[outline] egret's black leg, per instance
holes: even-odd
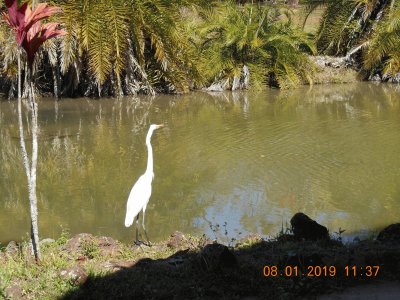
[[[145,226],[145,210],[143,210],[142,225],[145,235],[148,245],[149,246],[151,246],[151,244],[148,237]]]
[[[138,234],[139,214],[136,216],[136,225],[135,223],[136,227],[136,239],[134,243],[136,245],[140,245]]]

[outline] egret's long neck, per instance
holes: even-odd
[[[152,174],[153,172],[153,155],[151,143],[151,138],[153,131],[154,130],[150,130],[147,135],[146,138],[146,143],[148,151],[148,159],[147,163],[146,174]]]

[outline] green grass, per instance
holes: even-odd
[[[175,298],[206,299],[214,298],[229,299],[252,295],[271,297],[278,297],[283,293],[293,298],[302,295],[316,295],[343,288],[343,286],[357,285],[369,281],[358,278],[342,278],[340,274],[334,278],[309,278],[299,277],[295,280],[281,276],[274,278],[264,278],[262,272],[264,264],[282,268],[297,262],[300,268],[306,268],[315,257],[320,260],[319,265],[335,265],[338,269],[343,269],[350,259],[355,259],[354,263],[361,266],[371,262],[383,266],[379,279],[389,280],[400,279],[396,265],[400,265],[400,243],[381,244],[371,240],[345,246],[338,240],[329,240],[313,242],[305,241],[296,241],[290,233],[285,232],[269,241],[264,241],[257,234],[240,239],[235,246],[231,246],[229,251],[233,257],[222,257],[221,251],[225,247],[219,244],[214,244],[204,236],[198,237],[179,235],[177,240],[173,238],[152,246],[134,247],[120,243],[109,238],[79,235],[69,239],[65,232],[58,240],[42,245],[42,261],[37,265],[29,251],[29,243],[23,242],[18,253],[10,254],[0,251],[0,297],[6,298],[11,286],[16,287],[25,299],[93,299],[126,297],[145,299]],[[82,268],[89,277],[83,284],[61,275],[61,271],[73,268]]]

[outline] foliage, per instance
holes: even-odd
[[[265,5],[255,5],[247,4],[241,7],[231,2],[217,4],[216,8],[205,13],[202,21],[197,30],[201,38],[199,47],[201,52],[199,67],[208,83],[223,78],[231,80],[239,76],[244,65],[249,67],[253,86],[261,86],[267,83],[274,86],[286,87],[295,86],[306,79],[311,80],[308,76],[311,70],[311,66],[304,52],[313,53],[314,49],[311,41],[307,39],[304,33],[294,27],[292,23],[290,11],[277,6]]]
[[[319,6],[325,6],[325,11],[322,18],[316,39],[317,48],[320,53],[332,55],[352,55],[360,51],[362,55],[357,56],[356,59],[360,64],[360,68],[364,69],[369,74],[379,73],[393,75],[400,71],[400,5],[399,1],[393,0],[384,0],[380,1],[374,0],[306,0],[306,16]]]
[[[68,34],[60,40],[48,42],[37,63],[42,79],[52,80],[55,87],[57,74],[61,72],[62,90],[63,95],[85,94],[133,94],[138,92],[153,93],[158,91],[169,92],[187,91],[191,87],[212,83],[215,79],[224,77],[231,79],[239,75],[245,64],[250,68],[252,85],[258,87],[266,83],[277,86],[286,87],[295,85],[305,80],[310,72],[310,65],[303,52],[313,52],[313,46],[301,31],[293,27],[290,11],[279,5],[249,4],[238,5],[233,1],[212,1],[212,5],[203,0],[190,1],[186,0],[53,0],[52,4],[60,5],[64,12],[60,20]],[[1,63],[3,71],[13,79],[16,61],[12,46],[7,41],[7,33],[0,23],[0,35]]]
[[[367,49],[364,54],[364,68],[371,71],[382,68],[381,63],[383,60],[383,74],[388,74],[393,75],[400,72],[400,3],[393,0],[393,5],[388,13],[384,18],[383,22],[378,25],[369,42]]]
[[[139,92],[152,93],[156,91],[184,91],[188,89],[188,74],[194,73],[185,39],[184,32],[178,28],[177,24],[182,21],[181,10],[185,7],[204,5],[204,0],[175,0],[171,1],[163,0],[55,0],[50,3],[61,6],[64,12],[61,21],[68,34],[59,42],[53,41],[46,43],[45,50],[41,52],[41,60],[36,63],[42,79],[56,84],[56,80],[61,81],[62,93],[67,95],[82,94],[86,95],[95,94],[130,94]],[[16,60],[13,47],[7,42],[8,34],[3,22],[0,22],[0,66],[3,70],[3,74],[14,80]]]
[[[182,42],[185,38],[177,28],[177,23],[180,18],[180,8],[184,5],[191,5],[191,1],[175,0],[171,1],[161,0],[142,0],[138,1],[128,0],[70,0],[62,4],[64,12],[62,20],[68,32],[61,45],[61,69],[65,73],[71,68],[79,69],[79,64],[84,64],[86,58],[91,72],[100,88],[109,78],[117,78],[117,88],[122,92],[122,81],[133,75],[151,87],[160,82],[165,82],[175,89],[183,90],[187,89],[187,82],[185,72],[188,68],[189,60]]]

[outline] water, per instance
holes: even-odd
[[[182,96],[166,96],[92,100],[84,99],[65,99],[58,103],[51,99],[40,100],[40,123],[38,179],[39,227],[41,237],[58,237],[64,227],[73,234],[83,232],[110,236],[125,241],[133,241],[134,229],[124,227],[125,206],[130,189],[146,168],[147,152],[144,141],[150,123],[165,123],[166,127],[155,132],[152,139],[155,177],[152,196],[146,212],[146,224],[150,239],[156,241],[166,238],[176,230],[196,234],[204,233],[225,242],[252,232],[273,236],[285,227],[294,213],[301,211],[327,226],[332,233],[344,228],[350,237],[371,234],[386,225],[400,221],[400,92],[395,85],[377,85],[361,83],[352,85],[328,85],[302,88],[287,92],[272,90],[258,93],[210,94],[198,92]],[[20,156],[15,102],[1,101],[0,107],[0,243],[27,238],[30,227],[26,180]]]

